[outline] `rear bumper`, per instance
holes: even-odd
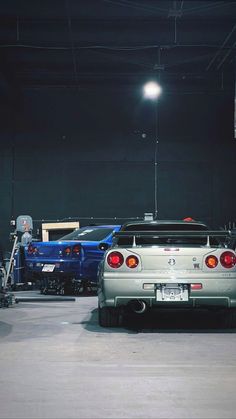
[[[25,260],[25,272],[26,276],[31,277],[43,278],[48,277],[72,277],[76,279],[81,279],[81,263],[78,261],[61,261],[55,260],[51,260],[29,261]],[[54,268],[52,272],[45,272],[41,269],[47,264],[50,265],[54,265]]]
[[[166,277],[151,274],[145,275],[141,273],[137,273],[127,276],[127,274],[118,274],[104,273],[99,279],[99,286],[98,290],[99,304],[101,307],[106,306],[116,307],[117,306],[126,306],[133,300],[139,299],[145,301],[149,307],[207,307],[219,307],[236,308],[236,273],[217,274],[216,275],[200,273],[196,274],[190,274],[186,277]],[[157,301],[156,296],[156,287],[160,284],[187,284],[189,291],[189,297],[188,301],[175,302],[163,301]],[[198,290],[191,290],[190,285],[195,283],[202,283],[202,289]],[[144,289],[144,284],[154,284],[153,289],[151,290]]]

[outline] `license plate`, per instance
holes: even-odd
[[[162,284],[156,288],[156,300],[159,301],[177,302],[180,301],[188,301],[189,298],[188,293],[188,289],[187,285],[177,284]]]
[[[53,272],[55,268],[55,265],[53,264],[45,264],[42,269],[43,272]]]

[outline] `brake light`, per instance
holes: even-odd
[[[27,250],[29,254],[36,254],[38,251],[37,247],[32,246],[32,245],[33,244],[29,245]]]
[[[69,256],[71,252],[71,248],[70,247],[66,247],[64,250],[65,255],[68,256]]]
[[[216,256],[212,255],[211,255],[207,257],[205,261],[206,264],[208,268],[215,268],[218,264],[218,260]]]
[[[80,246],[79,245],[75,245],[74,247],[73,245],[73,253],[78,255],[80,252]]]
[[[124,262],[124,260],[123,255],[119,252],[112,252],[108,255],[107,260],[107,262],[110,267],[115,268],[115,269],[120,267]]]
[[[138,266],[139,262],[138,258],[136,256],[132,255],[131,255],[127,257],[126,260],[126,265],[130,268],[136,268]]]
[[[200,283],[191,283],[190,287],[192,288],[190,289],[194,291],[195,290],[201,290],[202,288],[202,284]]]
[[[231,268],[235,266],[236,262],[236,257],[234,253],[230,251],[225,251],[227,252],[223,252],[220,257],[220,261],[221,263],[224,268]]]
[[[27,250],[29,254],[32,254],[33,252],[33,246],[31,245],[29,245]]]

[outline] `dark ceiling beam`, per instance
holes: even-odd
[[[72,24],[84,24],[86,25],[99,23],[104,24],[115,23],[120,24],[130,23],[134,24],[139,23],[151,23],[167,21],[169,17],[180,17],[185,22],[211,22],[226,23],[235,22],[235,17],[231,14],[223,16],[215,16],[211,15],[199,16],[184,16],[178,8],[176,12],[171,8],[168,12],[172,11],[170,16],[145,17],[134,16],[126,17],[116,17],[112,16],[104,18],[105,17],[88,17],[84,18],[71,16],[71,20]],[[3,27],[9,25],[16,28],[22,24],[30,24],[34,25],[47,24],[51,25],[56,23],[61,24],[67,24],[67,16],[63,17],[43,18],[23,18],[16,16],[8,16],[0,15],[0,22]]]
[[[236,41],[235,41],[231,48],[228,50],[220,62],[217,66],[217,70],[219,70],[230,54],[236,46]]]
[[[103,0],[104,3],[112,4],[117,6],[121,6],[123,10],[125,8],[130,8],[139,10],[147,12],[156,13],[160,13],[165,15],[165,17],[168,10],[165,8],[158,7],[156,4],[153,6],[143,4],[136,2],[138,1],[134,2],[129,0]]]
[[[66,80],[62,81],[52,80],[46,80],[42,83],[38,80],[24,86],[24,89],[28,90],[37,89],[63,89],[68,88],[79,91],[92,89],[101,89],[101,92],[104,92],[104,88],[121,89],[119,88],[131,89],[135,95],[135,90],[137,91],[138,86],[141,86],[142,82],[138,79],[133,78],[129,80],[119,79],[107,81],[107,83],[103,78],[99,82],[96,80],[84,80],[76,87],[73,82]],[[178,85],[174,82],[168,84],[165,88],[165,96],[169,94],[192,95],[199,95],[214,94],[227,95],[232,96],[232,84],[225,85],[222,90],[220,83],[213,85],[209,85],[195,82],[191,84],[184,86],[181,84]],[[145,82],[145,79],[142,81]]]
[[[207,50],[219,49],[219,44],[201,43],[178,43],[177,45],[173,43],[169,43],[151,44],[146,42],[142,44],[138,43],[126,45],[120,44],[119,46],[114,44],[100,44],[92,43],[84,44],[77,42],[74,46],[75,50],[87,52],[92,51],[104,51],[117,53],[121,52],[122,53],[127,52],[127,53],[147,51],[154,51],[160,48],[164,50],[174,50],[183,49],[187,50],[191,49],[198,50],[198,49]],[[48,51],[49,53],[53,52],[58,53],[71,51],[71,46],[57,46],[41,45],[34,43],[31,44],[27,43],[9,43],[7,44],[0,44],[0,50],[12,49],[12,50],[29,52],[33,50],[43,52]],[[233,51],[236,47],[232,45],[230,46],[225,46],[221,49],[226,51],[228,50]]]
[[[153,70],[148,72],[141,71],[137,72],[133,71],[119,71],[108,73],[102,70],[94,72],[91,71],[81,72],[78,74],[78,78],[80,81],[85,79],[88,80],[107,80],[122,79],[145,78],[149,76],[155,77],[156,73],[157,72]],[[55,70],[41,70],[21,70],[18,75],[19,78],[22,78],[26,81],[44,77],[47,78],[60,78],[62,81],[64,78],[69,79],[73,82],[74,78],[69,69],[61,72]],[[199,72],[191,73],[193,72],[180,72],[172,71],[170,72],[163,72],[163,80],[181,80],[183,83],[192,80],[201,80],[210,81],[214,79],[219,80],[219,73],[211,73]],[[226,71],[225,75],[230,81],[232,73]]]
[[[183,1],[179,8],[178,6],[177,8],[177,1],[175,0],[173,2],[173,7],[169,9],[168,16],[168,18],[174,18],[174,43],[177,44],[177,19],[179,19],[181,18],[183,14],[182,9],[183,5]]]
[[[216,59],[220,54],[222,50],[226,45],[228,41],[232,35],[235,31],[236,27],[236,22],[233,27],[226,37],[222,44],[218,50],[209,63],[206,69],[207,72],[211,66],[212,66]],[[234,44],[232,48],[235,46]]]

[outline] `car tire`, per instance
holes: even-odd
[[[229,309],[225,311],[224,316],[223,324],[225,328],[236,328],[236,309]]]
[[[120,324],[120,311],[118,308],[108,307],[98,307],[98,315],[99,325],[103,327],[118,327]]]

